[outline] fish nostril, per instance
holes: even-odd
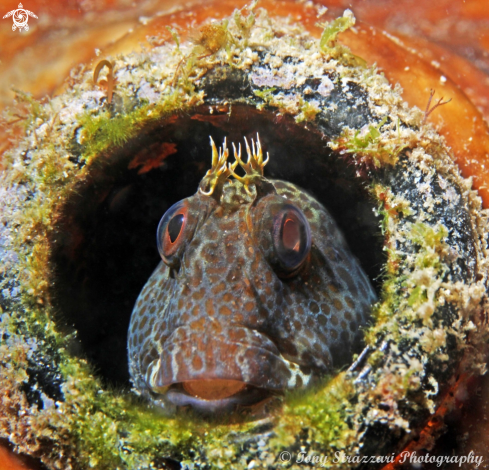
[[[183,389],[189,394],[205,400],[218,400],[230,397],[242,391],[246,387],[246,383],[236,380],[214,379],[203,379],[201,380],[187,381],[182,383]]]

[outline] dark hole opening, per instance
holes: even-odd
[[[218,146],[226,136],[232,153],[231,142],[243,144],[243,137],[255,138],[258,131],[264,152],[270,152],[270,161],[264,170],[267,177],[293,182],[314,195],[331,213],[345,234],[350,246],[377,289],[384,259],[378,221],[373,211],[374,205],[367,195],[367,182],[355,177],[355,169],[330,150],[321,134],[298,125],[291,119],[243,106],[233,106],[231,114],[208,114],[209,107],[198,110],[190,116],[180,117],[153,127],[112,155],[102,158],[91,170],[89,178],[81,182],[61,210],[56,232],[52,240],[52,299],[58,314],[59,323],[77,331],[76,339],[73,343],[72,352],[86,357],[109,385],[128,386],[126,343],[129,320],[137,296],[160,260],[156,245],[156,228],[161,217],[172,204],[195,193],[201,179],[211,165],[210,134]],[[235,161],[231,153],[229,161]]]

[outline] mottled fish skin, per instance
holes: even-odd
[[[367,277],[350,251],[341,232],[327,210],[315,199],[292,183],[264,179],[269,190],[259,196],[237,180],[224,182],[221,195],[218,199],[199,193],[180,202],[187,214],[185,240],[180,249],[177,264],[170,267],[162,261],[148,280],[136,302],[129,327],[128,348],[130,373],[136,389],[147,398],[165,408],[191,404],[197,408],[217,410],[246,401],[246,393],[241,390],[233,396],[216,399],[195,397],[180,385],[205,380],[224,380],[245,384],[248,396],[253,396],[250,390],[282,391],[286,389],[303,386],[349,360],[361,341],[361,327],[367,323],[372,304],[377,298]],[[276,213],[291,206],[299,210],[309,223],[311,245],[304,262],[296,272],[284,275],[276,258],[270,233]]]

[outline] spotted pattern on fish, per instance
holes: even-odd
[[[195,195],[181,201],[168,210],[159,225],[166,230],[167,252],[141,292],[133,311],[129,329],[128,348],[130,373],[137,391],[165,408],[189,404],[196,408],[217,410],[263,397],[258,391],[278,391],[303,386],[348,361],[361,341],[361,327],[367,323],[371,306],[376,297],[369,280],[350,251],[341,232],[327,210],[316,200],[294,184],[276,180],[268,180],[250,166],[245,169],[249,178],[230,180],[226,173],[211,195],[200,189]],[[249,157],[249,164],[256,155],[254,151]]]

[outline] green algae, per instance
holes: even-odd
[[[334,59],[337,59],[349,65],[357,65],[362,67],[366,67],[366,61],[363,59],[351,53],[350,49],[343,45],[337,43],[338,35],[341,33],[350,29],[355,25],[356,19],[350,10],[346,10],[342,17],[336,19],[331,22],[326,24],[320,39],[319,47],[323,54]]]
[[[243,46],[247,48],[249,39],[250,39],[251,33],[256,21],[256,15],[254,11],[259,0],[254,0],[249,6],[245,7],[241,10],[235,10],[233,17],[235,23],[243,38]],[[249,14],[246,16],[243,15],[243,9],[249,10]]]
[[[82,125],[83,132],[81,140],[83,148],[83,154],[87,157],[97,155],[110,148],[119,147],[136,134],[137,130],[136,123],[143,113],[139,108],[138,112],[134,112],[130,115],[123,115],[113,116],[107,111],[96,116],[93,116],[88,112],[82,115],[79,120],[81,127]]]
[[[338,138],[332,141],[330,147],[336,149],[343,150],[354,155],[356,159],[367,165],[373,164],[375,167],[380,168],[386,164],[395,165],[401,153],[413,145],[412,136],[405,137],[401,136],[399,118],[397,121],[395,135],[389,135],[388,139],[381,131],[382,126],[387,123],[388,117],[384,116],[382,120],[376,124],[370,124],[367,130],[363,131],[350,129],[346,127]]]
[[[21,120],[23,129],[26,130],[32,126],[39,119],[43,121],[47,119],[49,113],[39,101],[33,98],[32,94],[13,88],[12,90],[15,94],[15,100],[18,106],[18,112],[11,116],[8,116],[9,112],[7,110],[7,122],[13,118],[17,118],[18,119],[13,121]],[[22,112],[22,114],[18,113]]]
[[[201,101],[202,95],[197,93],[187,87],[184,91],[192,93],[186,98],[182,90],[177,89],[173,92],[165,96],[164,100],[156,105],[144,103],[129,112],[114,115],[109,111],[104,111],[94,116],[91,112],[86,112],[79,116],[78,120],[81,127],[80,138],[82,149],[81,159],[89,161],[101,154],[113,151],[131,139],[135,138],[144,127],[177,111],[182,112],[188,111]]]
[[[295,121],[298,123],[306,121],[313,121],[319,113],[320,109],[313,103],[300,99],[299,102],[299,114],[295,117]]]
[[[347,10],[343,16],[334,20],[331,22],[325,25],[323,32],[320,39],[319,46],[320,50],[334,58],[347,54],[351,54],[349,50],[344,47],[338,47],[337,40],[338,35],[354,26],[356,21],[351,11]]]
[[[273,97],[273,93],[276,91],[276,87],[265,87],[265,88],[258,90],[254,90],[254,94],[260,98],[265,102],[263,103],[258,105],[258,109],[263,109],[264,105],[272,104]]]
[[[346,372],[342,372],[335,377],[325,380],[326,384],[315,390],[304,392],[295,392],[288,395],[279,421],[274,429],[276,436],[272,439],[271,444],[277,455],[287,445],[294,445],[296,438],[307,429],[307,435],[303,438],[315,448],[320,450],[331,457],[337,450],[348,448],[355,443],[356,435],[356,429],[350,419],[355,395],[354,387]]]

